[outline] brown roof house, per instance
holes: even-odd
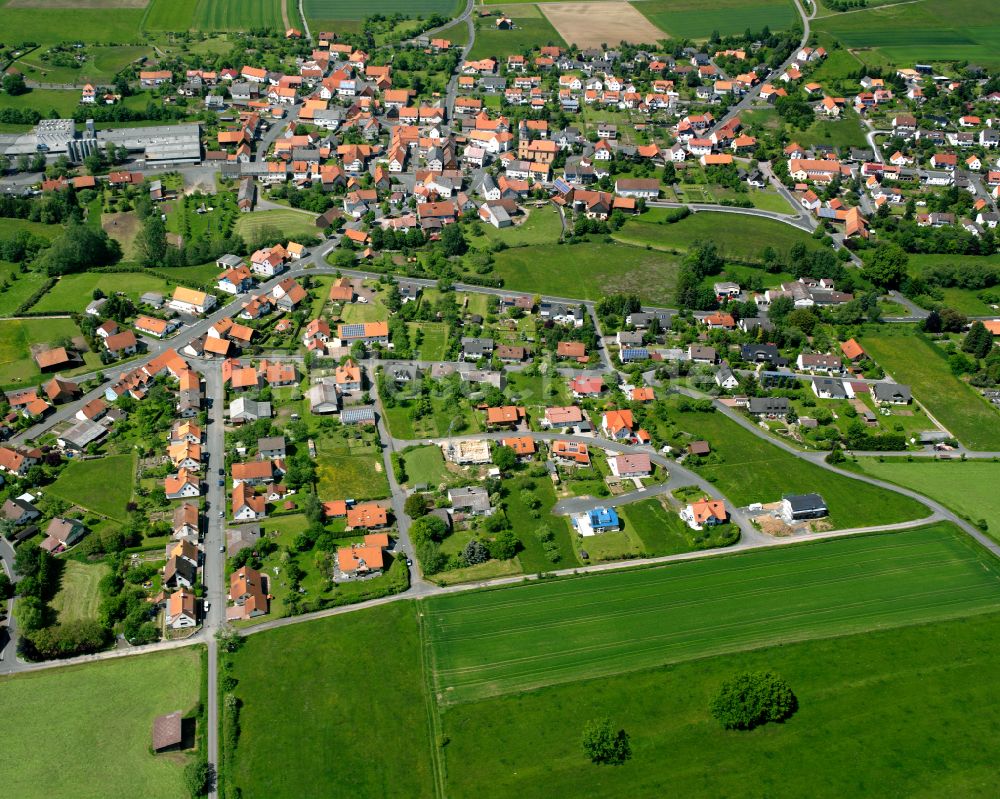
[[[152,732],[152,748],[155,753],[180,749],[182,745],[183,737],[182,731],[183,723],[181,710],[159,716],[154,720]]]

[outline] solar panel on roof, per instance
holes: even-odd
[[[341,328],[343,338],[363,338],[365,335],[365,325],[361,323],[343,325]]]
[[[374,418],[373,408],[369,407],[353,408],[344,409],[341,414],[341,421],[345,423],[350,422],[355,422],[369,420]]]
[[[571,191],[571,187],[565,180],[561,178],[557,178],[554,182],[554,186],[559,192],[563,193],[567,193]]]

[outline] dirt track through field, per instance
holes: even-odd
[[[617,0],[589,0],[585,2],[560,2],[539,4],[539,8],[567,43],[575,44],[582,48],[595,47],[605,43],[612,47],[622,42],[641,43],[653,43],[665,37],[664,33],[628,3]]]

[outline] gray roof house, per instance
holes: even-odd
[[[492,512],[488,492],[481,486],[466,487],[449,489],[448,498],[455,511],[470,514],[488,514]]]
[[[895,404],[909,404],[912,400],[912,394],[909,386],[901,384],[889,383],[876,383],[871,386],[871,393],[876,402]]]
[[[487,338],[481,338],[463,337],[461,341],[463,359],[477,360],[482,357],[490,357],[494,350],[494,343],[493,339]]]
[[[239,423],[264,419],[271,418],[272,414],[271,405],[269,402],[261,402],[243,397],[239,397],[231,402],[229,406],[229,416],[231,421],[235,423]]]
[[[775,417],[788,415],[789,409],[789,400],[784,397],[750,397],[748,408],[750,414],[758,416],[770,416]]]

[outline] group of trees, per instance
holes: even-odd
[[[718,301],[711,287],[704,283],[704,279],[709,276],[717,275],[723,270],[724,260],[715,243],[711,241],[697,241],[692,244],[684,258],[678,271],[675,293],[675,301],[680,308],[696,310],[710,310],[718,307]]]

